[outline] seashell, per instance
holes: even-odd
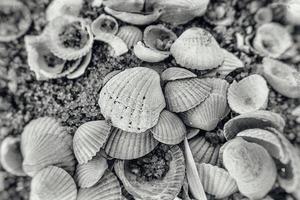
[[[103,2],[103,0],[93,0],[91,5],[93,8],[97,8],[102,6]]]
[[[161,73],[161,78],[164,82],[178,80],[182,79],[195,78],[197,77],[197,75],[186,69],[177,67],[172,67],[163,71],[162,75]]]
[[[206,78],[205,80],[211,84],[212,86],[212,90],[211,94],[216,95],[221,95],[219,96],[225,97],[227,96],[227,92],[229,87],[229,83],[226,81],[222,79],[218,78]]]
[[[76,17],[79,16],[81,10],[83,6],[84,2],[83,0],[53,0],[49,5],[46,10],[46,17],[47,21],[51,21],[57,17],[65,15],[68,15]]]
[[[20,138],[16,138],[9,136],[2,141],[2,142],[0,146],[0,162],[2,167],[8,172],[14,175],[19,176],[24,176],[25,172],[23,171],[22,166],[23,158],[20,149]]]
[[[102,85],[104,85],[113,77],[123,71],[119,70],[115,70],[113,71],[112,71],[109,73],[104,77]]]
[[[142,41],[143,37],[143,33],[142,32],[138,27],[132,26],[122,26],[121,28],[120,26],[119,33],[118,31],[117,36],[123,40],[127,45],[128,49],[132,48],[134,46],[140,41]]]
[[[72,136],[67,133],[66,128],[62,126],[56,119],[49,117],[42,117],[31,121],[28,125],[26,125],[22,133],[21,138],[21,151],[23,155],[23,168],[26,174],[30,176],[33,176],[42,169],[51,165],[60,167],[64,169],[71,174],[73,174],[75,166],[75,160],[72,149]]]
[[[288,31],[284,27],[279,24],[275,23],[269,23],[261,25],[258,29],[257,29],[255,37],[253,40],[253,46],[259,54],[259,55],[264,56],[275,58],[279,57],[284,53],[292,46],[293,42],[291,36]]]
[[[104,9],[105,12],[124,22],[135,25],[147,25],[157,21],[163,12],[164,11],[160,8],[155,9],[152,13],[146,14],[134,13],[118,11],[112,9],[106,6]]]
[[[76,131],[73,140],[73,145],[75,157],[77,158],[79,164],[84,164],[86,163],[94,157],[100,150],[100,148],[102,148],[104,144],[107,140],[109,136],[111,125],[107,122],[103,120],[98,120],[100,121],[92,121],[82,124]]]
[[[229,140],[233,138],[240,132],[247,129],[260,128],[272,127],[279,130],[279,131],[283,131],[285,124],[285,122],[283,118],[278,114],[270,111],[263,110],[259,110],[253,112],[242,114],[235,117],[226,122],[224,126],[224,135],[227,140]]]
[[[149,62],[151,63],[160,62],[164,60],[169,57],[170,54],[169,53],[159,52],[145,46],[143,42],[139,41],[134,47],[133,51],[136,57],[143,61]]]
[[[109,200],[121,200],[122,195],[121,192],[121,188],[116,176],[110,171],[108,169],[100,180],[98,184],[90,188],[80,188],[78,192],[78,196],[77,200],[98,200],[102,199]]]
[[[125,160],[135,159],[143,156],[147,154],[153,150],[158,144],[160,142],[156,141],[149,130],[145,132],[141,133],[134,133],[126,132],[116,128],[112,128],[111,134],[106,144],[105,148],[105,152],[111,157]]]
[[[201,28],[191,28],[182,33],[181,35],[174,43],[171,47],[171,53],[175,59],[178,64],[184,67],[192,69],[203,70],[216,68],[222,64],[224,60],[224,55],[223,51],[213,36],[207,31]]]
[[[272,22],[273,18],[273,16],[272,9],[269,7],[262,7],[261,9],[260,7],[256,13],[255,12],[254,19],[258,25],[260,25]]]
[[[94,158],[85,164],[78,164],[77,167],[75,175],[75,179],[78,184],[79,187],[84,188],[89,188],[95,185],[101,178],[104,174],[108,167],[107,161],[106,160],[103,156],[99,155],[95,155],[97,156],[93,157]]]
[[[209,95],[212,89],[212,86],[206,81],[202,79],[194,78],[190,79],[188,79],[172,81],[167,83],[164,90],[165,94],[166,101],[168,109],[169,110],[173,112],[182,112],[186,111],[195,107],[205,100]]]
[[[117,175],[122,182],[125,188],[130,194],[134,196],[135,199],[150,199],[157,200],[162,199],[169,200],[173,200],[177,195],[179,193],[183,183],[185,175],[185,170],[184,157],[182,152],[179,147],[175,145],[176,146],[171,146],[168,152],[172,159],[170,161],[169,165],[169,169],[165,175],[161,179],[153,180],[139,180],[137,175],[131,172],[129,168],[130,161],[117,160],[115,163],[114,168]]]
[[[116,19],[110,16],[105,14],[102,14],[92,22],[91,26],[91,30],[93,34],[97,36],[98,34],[105,33],[116,35],[118,31],[119,27],[118,23]]]
[[[231,4],[232,3],[226,2],[217,2],[214,4],[209,4],[207,11],[204,17],[205,20],[209,23],[216,26],[229,26],[233,24],[235,17],[234,19],[235,13],[236,13]]]
[[[107,43],[111,48],[110,53],[109,51],[110,56],[117,57],[122,55],[128,52],[128,49],[126,43],[120,38],[112,34],[102,33],[98,33],[95,37],[94,39],[100,41]]]
[[[0,24],[0,42],[9,42],[17,39],[26,33],[30,27],[30,26],[32,22],[30,10],[22,2],[15,0],[11,0],[9,1],[1,1],[0,4],[1,19]]]
[[[67,172],[62,169],[58,167],[52,166],[50,166],[44,169],[43,169],[36,174],[32,180],[31,184],[31,188],[30,199],[33,200],[76,200],[77,194],[77,190],[76,185],[73,179]]]
[[[63,15],[65,16],[60,16],[52,20],[47,26],[45,30],[45,34],[47,35],[49,41],[48,42],[49,48],[53,54],[60,58],[67,60],[72,60],[77,59],[84,56],[89,53],[92,47],[93,43],[93,35],[87,22],[84,21],[84,19]],[[80,34],[80,38],[75,38],[79,36]]]
[[[262,66],[263,74],[267,81],[275,90],[281,94],[290,98],[300,98],[300,72],[299,72],[294,68],[282,62],[269,58],[265,58],[264,57]]]
[[[238,192],[238,188],[236,182],[230,175],[227,171],[219,167],[208,164],[203,163],[201,164],[196,164],[199,176],[205,191],[209,194],[214,195],[216,199],[225,198],[231,195],[236,192]]]
[[[249,76],[238,82],[235,81],[229,86],[228,91],[228,102],[231,109],[240,114],[249,112],[261,109],[265,109],[267,107],[268,101],[269,89],[267,85],[266,81],[262,76],[255,74]]]
[[[155,139],[162,143],[172,145],[178,144],[183,141],[184,138],[186,134],[186,128],[185,126],[179,117],[175,114],[166,110],[163,110],[160,115],[157,125],[153,127],[150,131],[152,132]]]
[[[241,138],[236,138],[226,143],[223,147],[223,163],[225,167],[228,171],[231,176],[235,179],[238,186],[240,192],[244,195],[251,199],[260,199],[264,197],[272,188],[275,182],[277,176],[277,172],[275,164],[273,160],[266,150],[261,146],[257,144],[247,142]]]
[[[136,12],[141,12],[144,8],[145,0],[103,0],[103,5],[108,7],[117,11],[129,12],[138,13]]]
[[[162,64],[158,64],[146,63],[145,62],[141,64],[141,67],[145,67],[151,69],[155,71],[160,75],[161,75],[163,71],[167,68],[162,62]]]
[[[137,67],[135,68],[127,69],[113,77],[105,84],[100,93],[99,103],[101,110],[101,112],[106,119],[110,119],[112,121],[112,125],[125,131],[137,133],[145,132],[147,129],[151,128],[157,124],[160,112],[165,108],[165,101],[160,84],[160,78],[157,72],[149,68]]]
[[[186,136],[188,140],[192,139],[193,138],[199,134],[200,133],[200,129],[193,128],[189,127],[187,127],[187,132]]]
[[[300,25],[299,19],[300,17],[300,13],[299,15],[300,9],[300,4],[298,0],[290,0],[285,3],[287,3],[286,7],[287,7],[286,15],[285,18],[286,16],[286,21],[289,23],[293,25]]]
[[[90,62],[92,57],[92,51],[90,51],[87,55],[82,58],[80,63],[76,70],[67,75],[67,78],[70,79],[75,79],[83,75],[85,71],[89,65]]]

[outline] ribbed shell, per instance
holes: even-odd
[[[161,77],[162,81],[166,82],[171,81],[183,79],[192,78],[196,78],[197,76],[197,75],[190,71],[186,69],[177,67],[172,67],[163,71],[163,74],[162,72]]]
[[[67,172],[60,168],[52,166],[50,166],[38,172],[36,176],[32,179],[31,186],[30,200],[76,200],[77,194],[77,190],[76,185],[73,179]]]
[[[121,70],[115,70],[111,72],[106,75],[103,79],[102,85],[104,85],[113,77],[121,72]]]
[[[224,60],[224,55],[223,51],[219,46],[217,42],[209,32],[203,29],[199,28],[190,28],[183,33],[174,43],[171,48],[171,53],[174,57],[177,63],[184,67],[192,69],[203,70],[216,68],[222,64]]]
[[[107,140],[110,132],[111,126],[109,123],[103,120],[98,120],[100,121],[93,121],[85,123],[79,127],[75,133],[73,140],[73,143],[74,153],[80,165],[86,163],[94,157],[100,150],[100,148],[102,148],[104,144]]]
[[[160,78],[157,72],[148,68],[138,67],[137,68],[127,69],[113,77],[105,84],[100,93],[99,103],[102,113],[106,119],[110,119],[112,121],[112,125],[125,131],[137,133],[143,132],[157,124],[160,112],[165,108],[165,101],[160,84]]]
[[[218,78],[206,78],[205,80],[212,85],[212,94],[220,95],[224,97],[228,96],[227,95],[228,87],[229,87],[229,83],[226,81],[222,79]]]
[[[186,135],[186,128],[185,126],[179,117],[175,114],[169,111],[165,110],[163,110],[160,115],[159,121],[158,121],[157,125],[152,128],[151,131],[152,132],[155,139],[162,143],[172,145],[180,143],[184,138]]]
[[[164,60],[169,57],[170,54],[167,52],[163,52],[157,51],[146,46],[145,45],[143,42],[139,41],[134,47],[133,51],[135,56],[141,60],[146,62],[153,63],[160,62]]]
[[[188,140],[192,139],[193,138],[199,134],[200,130],[199,129],[187,127],[187,132],[186,136]]]
[[[26,125],[23,132],[21,136],[21,150],[24,158],[23,163],[23,168],[26,174],[30,176],[34,176],[37,172],[46,167],[52,165],[60,167],[73,174],[75,167],[75,158],[73,154],[72,147],[72,136],[68,134],[65,127],[61,126],[59,122],[55,119],[50,117],[43,117],[31,121],[30,123]]]
[[[141,133],[133,133],[122,131],[121,129],[113,128],[110,136],[106,144],[105,148],[105,152],[110,156],[114,158],[123,159],[135,159],[143,156],[147,154],[153,150],[158,144],[159,142],[155,140],[152,134],[149,130],[145,132]]]
[[[105,14],[102,14],[94,20],[91,25],[91,30],[93,34],[97,36],[98,34],[103,33],[113,34],[114,35],[118,33],[119,27],[118,23],[116,19],[110,16]]]
[[[127,25],[129,26],[124,26],[120,27],[119,32],[118,31],[117,36],[123,40],[127,45],[127,46],[129,49],[136,45],[138,43],[136,42],[142,41],[143,35],[142,31],[137,27],[135,26],[131,26]]]
[[[225,198],[229,196],[238,191],[238,188],[235,180],[231,177],[227,171],[222,168],[208,164],[203,163],[201,164],[196,164],[199,176],[205,191],[206,192],[214,196],[218,199]]]
[[[196,78],[191,78],[193,79],[178,80],[170,82],[167,83],[164,90],[168,109],[173,112],[183,112],[195,107],[205,100],[210,94],[212,88],[210,84],[207,81]]]
[[[78,196],[77,200],[120,200],[122,199],[121,188],[119,182],[116,177],[111,171],[107,170],[103,176],[100,180],[98,184],[90,188],[80,188],[78,192]]]
[[[82,9],[84,1],[82,0],[53,0],[49,5],[46,10],[46,18],[49,22],[50,21],[59,16],[66,15],[70,15],[76,17],[79,15],[81,9]]]

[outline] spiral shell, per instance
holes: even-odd
[[[82,9],[84,1],[82,0],[53,0],[49,5],[46,10],[46,17],[47,21],[50,21],[54,19],[59,16],[66,15],[70,15],[76,17],[79,15],[81,9]]]
[[[177,67],[172,67],[163,71],[163,74],[162,72],[161,77],[162,81],[166,82],[171,81],[183,79],[192,78],[196,78],[197,76],[197,75],[186,69]]]
[[[143,35],[142,31],[137,27],[135,26],[122,26],[121,28],[120,26],[119,33],[118,31],[117,36],[123,40],[127,45],[128,49],[132,48],[134,46],[140,41],[142,41]]]
[[[98,34],[103,33],[113,34],[113,35],[117,34],[119,27],[118,23],[116,19],[108,15],[102,14],[92,22],[91,26],[91,30],[93,34],[97,36]]]
[[[103,5],[115,10],[120,11],[127,12],[131,12],[136,13],[142,11],[144,8],[145,0],[103,0]]]
[[[134,47],[133,51],[136,57],[143,61],[149,62],[152,63],[160,62],[168,58],[170,54],[169,53],[161,52],[157,51],[145,46],[145,45],[143,42],[139,41]]]

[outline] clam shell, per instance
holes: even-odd
[[[199,176],[205,191],[205,192],[209,194],[214,195],[214,197],[218,199],[225,198],[229,196],[238,191],[238,188],[235,180],[231,177],[227,171],[219,167],[208,164],[203,163],[201,164],[196,164]]]
[[[118,23],[116,19],[110,16],[105,14],[102,14],[92,22],[91,26],[91,30],[93,34],[97,36],[99,34],[104,33],[113,34],[113,35],[117,34],[119,27]]]
[[[6,171],[14,175],[19,176],[24,176],[25,172],[23,171],[22,166],[23,158],[20,149],[20,138],[14,138],[16,137],[7,136],[2,142],[0,146],[0,163],[3,168]]]
[[[74,153],[80,165],[86,163],[94,157],[100,150],[100,148],[102,148],[104,144],[107,140],[109,136],[111,125],[107,122],[103,120],[98,120],[100,121],[93,121],[85,123],[78,128],[75,133],[73,140],[73,143]]]
[[[21,150],[24,158],[23,163],[23,168],[26,174],[30,176],[33,176],[42,169],[46,167],[51,165],[60,167],[73,174],[75,166],[75,158],[73,154],[72,147],[72,136],[68,134],[65,127],[61,126],[59,122],[55,119],[50,117],[43,117],[31,121],[30,123],[26,125],[22,133],[21,138]]]
[[[273,160],[266,150],[261,146],[257,144],[247,142],[241,138],[236,138],[226,143],[223,147],[223,163],[229,173],[236,181],[240,192],[244,195],[251,199],[260,199],[264,197],[272,188],[275,182],[277,176],[277,172],[275,164]]]
[[[266,81],[262,76],[254,74],[247,77],[238,82],[235,81],[229,86],[228,91],[228,102],[231,109],[240,114],[249,112],[261,109],[265,109],[267,107],[268,101],[269,89],[267,85]]]
[[[106,144],[105,148],[105,152],[110,156],[114,158],[123,159],[135,159],[143,156],[147,154],[153,150],[158,144],[159,142],[155,140],[150,131],[147,131],[143,133],[134,133],[126,132],[116,128],[113,128],[110,136]]]
[[[119,33],[118,31],[117,36],[123,40],[127,45],[128,49],[129,49],[136,45],[138,43],[136,42],[142,41],[143,37],[143,33],[142,32],[138,27],[134,26],[122,26],[121,28],[120,26]]]
[[[168,58],[170,54],[169,53],[161,52],[154,50],[145,46],[143,42],[139,41],[134,47],[133,51],[136,57],[143,61],[149,62],[152,63],[160,62]]]
[[[278,92],[283,95],[290,98],[300,98],[300,72],[299,72],[294,68],[282,62],[269,58],[264,58],[263,61],[262,67],[263,71],[263,75],[266,79],[269,84]]]
[[[195,128],[191,128],[189,127],[187,128],[187,132],[186,136],[188,140],[192,139],[193,138],[199,134],[200,130]]]
[[[205,100],[209,95],[212,89],[211,85],[204,80],[196,78],[191,78],[193,79],[175,80],[177,81],[168,82],[165,87],[164,91],[168,109],[169,110],[173,112],[183,112],[195,107]]]
[[[94,39],[100,41],[107,43],[111,48],[110,52],[109,53],[110,56],[117,57],[122,55],[128,52],[128,49],[126,43],[120,38],[112,34],[102,33],[98,32]]]
[[[102,85],[104,85],[113,77],[121,72],[121,70],[115,70],[109,73],[104,77]]]
[[[126,166],[128,161],[116,160],[114,168],[117,175],[122,182],[126,190],[137,199],[150,199],[157,200],[161,199],[168,200],[173,200],[177,195],[179,193],[183,183],[185,174],[185,170],[184,157],[182,152],[179,147],[175,145],[171,147],[170,152],[171,150],[172,159],[170,163],[169,170],[162,180],[146,181],[137,181],[136,176],[128,171]]]
[[[283,131],[285,124],[285,122],[283,118],[278,114],[270,111],[261,110],[248,113],[243,114],[235,117],[226,122],[224,126],[224,135],[227,140],[234,138],[238,133],[242,131],[247,129],[258,128],[272,127],[279,130],[279,131]]]
[[[121,192],[121,188],[119,182],[116,177],[111,171],[107,170],[103,176],[100,180],[98,184],[90,188],[80,188],[78,192],[78,196],[77,200],[98,200],[102,199],[109,200],[121,200],[122,195]]]
[[[197,76],[197,75],[190,71],[186,69],[177,67],[172,67],[163,71],[162,75],[161,73],[161,78],[164,82],[177,80],[191,78],[196,78]]]
[[[83,6],[84,1],[82,0],[53,0],[49,5],[46,10],[46,17],[47,21],[51,21],[52,20],[59,16],[65,15],[69,15],[77,17],[80,13],[81,10]]]
[[[160,112],[165,108],[165,101],[160,84],[160,78],[157,72],[148,68],[136,67],[137,68],[127,69],[113,77],[105,84],[100,93],[99,103],[101,111],[105,118],[111,120],[113,126],[128,132],[141,133],[154,126],[157,124]]]
[[[76,185],[73,179],[67,172],[62,169],[58,167],[52,166],[50,166],[40,171],[36,174],[32,180],[31,184],[31,188],[30,199],[33,200],[76,200],[77,194],[77,190]]]
[[[90,51],[87,55],[82,58],[80,63],[79,64],[79,65],[75,71],[70,73],[70,74],[67,75],[67,78],[70,79],[75,79],[83,75],[89,64],[91,60],[92,56],[92,51]]]
[[[89,163],[83,164],[78,164],[76,169],[75,178],[76,181],[79,187],[84,188],[89,188],[95,185],[101,178],[104,174],[108,166],[106,159],[102,156],[98,155],[88,162]]]
[[[154,138],[160,142],[165,144],[174,145],[180,143],[184,138],[186,134],[186,128],[185,126],[179,117],[175,114],[166,110],[163,110],[160,115],[157,125],[152,128],[151,131],[153,134]]]
[[[119,11],[128,12],[132,12],[134,13],[142,11],[144,8],[144,6],[145,0],[103,0],[103,5],[115,10]]]
[[[174,43],[171,47],[171,53],[175,59],[178,64],[184,67],[192,69],[203,70],[216,68],[222,64],[224,60],[224,56],[223,51],[213,36],[207,31],[203,29],[199,28],[190,28],[183,33]]]

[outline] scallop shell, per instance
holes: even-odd
[[[132,48],[134,46],[140,41],[142,41],[143,37],[143,33],[142,32],[138,27],[134,26],[122,26],[121,28],[120,26],[119,33],[118,31],[117,36],[123,40],[127,45],[128,49]]]
[[[127,12],[131,12],[136,13],[142,11],[144,8],[145,0],[103,0],[103,5],[115,10],[120,11]]]
[[[76,131],[73,139],[73,143],[74,153],[80,165],[86,163],[94,157],[100,150],[109,137],[111,126],[110,124],[103,120],[98,120],[100,121],[93,121],[85,123],[79,127]]]
[[[212,89],[211,85],[204,80],[196,78],[191,78],[193,79],[175,80],[177,81],[168,82],[165,87],[164,91],[168,109],[173,112],[183,112],[195,107],[205,100],[209,95]]]
[[[299,72],[294,68],[282,62],[269,58],[264,58],[263,61],[262,67],[263,71],[263,75],[266,79],[269,84],[278,92],[281,94],[290,98],[300,98],[300,72]]]
[[[33,200],[76,200],[77,194],[77,190],[76,185],[73,179],[67,172],[62,169],[58,167],[52,166],[50,166],[40,171],[36,174],[32,180],[31,184],[31,188],[30,199]]]
[[[192,139],[193,138],[199,134],[200,130],[200,129],[193,128],[187,127],[187,132],[186,136],[188,140]]]
[[[104,77],[102,85],[104,85],[113,77],[123,71],[119,70],[115,70],[113,71],[112,71],[109,73]]]
[[[54,19],[59,16],[66,15],[70,15],[76,17],[79,15],[81,10],[83,6],[84,1],[82,0],[53,0],[49,5],[46,10],[46,17],[47,21],[50,21]]]
[[[22,133],[21,138],[21,150],[24,158],[23,163],[23,168],[26,174],[30,176],[33,176],[42,169],[46,167],[51,165],[60,167],[73,174],[75,166],[75,158],[73,154],[72,147],[72,136],[68,134],[65,127],[61,126],[59,122],[55,119],[50,117],[43,117],[31,121],[30,123],[26,125]]]
[[[98,200],[102,199],[109,200],[121,200],[122,195],[121,192],[121,188],[119,182],[116,177],[111,171],[107,170],[103,176],[100,180],[98,184],[90,188],[80,188],[78,192],[78,196],[77,200]]]
[[[19,176],[24,176],[25,174],[24,169],[23,171],[22,166],[23,158],[20,149],[20,138],[14,138],[16,137],[7,136],[2,142],[0,146],[0,163],[3,168],[4,169],[8,172],[14,175]]]
[[[32,22],[31,15],[30,11],[27,6],[25,6],[22,2],[15,0],[11,0],[9,1],[1,1],[0,4],[0,12],[4,14],[2,16],[4,19],[0,23],[1,30],[0,35],[0,42],[9,42],[17,39],[26,33],[30,27],[30,26]],[[18,24],[6,24],[10,22],[10,20],[6,21],[5,17],[17,17],[15,16],[9,16],[11,15],[6,16],[5,14],[7,11],[13,13],[17,13],[19,11],[20,15],[17,22]],[[15,29],[17,28],[19,30],[12,30],[10,29]]]
[[[143,61],[149,62],[152,63],[160,62],[168,58],[170,54],[168,53],[163,52],[159,52],[150,48],[146,47],[143,42],[139,41],[134,47],[133,51],[136,57]]]
[[[235,180],[231,177],[227,171],[219,167],[208,164],[203,163],[201,164],[196,164],[199,176],[205,191],[209,194],[214,195],[214,197],[218,199],[225,198],[229,196],[238,191],[238,188]]]
[[[266,23],[268,24],[264,24],[257,29],[255,37],[253,40],[253,46],[260,55],[274,58],[278,58],[279,57],[284,53],[292,46],[293,42],[290,34],[285,27],[281,26],[280,24],[274,23]]]
[[[88,163],[84,164],[78,164],[76,169],[75,178],[76,182],[77,182],[79,187],[84,188],[89,188],[95,185],[101,178],[104,174],[108,166],[106,159],[102,156],[101,155],[97,155],[91,160]]]
[[[67,75],[67,78],[70,79],[75,79],[83,75],[85,71],[89,65],[90,62],[92,57],[92,51],[90,51],[87,55],[82,58],[80,63],[79,64],[79,65],[75,71],[70,73],[70,74]]]
[[[261,146],[257,144],[247,142],[241,138],[236,138],[226,143],[223,148],[223,163],[229,173],[236,181],[240,192],[244,195],[251,199],[260,199],[264,197],[272,188],[276,180],[277,174],[277,170],[275,164],[273,160],[266,150]]]
[[[223,51],[213,36],[207,31],[201,28],[190,28],[183,33],[174,43],[171,47],[171,53],[175,59],[178,64],[184,67],[192,69],[203,70],[216,68],[222,64],[224,60],[224,56]]]
[[[197,75],[190,71],[186,69],[177,67],[172,67],[163,71],[162,75],[161,73],[161,78],[164,82],[177,80],[191,78],[196,78],[197,76]]]
[[[110,56],[117,57],[122,55],[128,52],[128,49],[126,43],[120,38],[112,34],[102,33],[97,33],[97,34],[94,39],[100,41],[107,43],[111,48],[110,52],[109,53]]]
[[[160,84],[160,78],[157,72],[148,68],[136,67],[137,68],[127,69],[113,77],[105,84],[100,93],[99,103],[102,113],[106,119],[110,119],[112,121],[112,125],[125,131],[130,132],[139,133],[144,132],[157,124],[160,112],[165,108],[165,101]]]
[[[169,170],[162,180],[146,181],[138,181],[135,174],[130,173],[127,169],[127,161],[117,160],[114,167],[117,175],[122,182],[126,190],[137,199],[144,199],[161,200],[159,199],[168,200],[173,200],[177,195],[179,193],[183,183],[185,175],[185,170],[184,157],[182,152],[179,147],[175,145],[171,147],[170,152],[171,150],[172,159],[169,165]]]
[[[186,128],[185,126],[179,117],[175,114],[166,110],[163,110],[160,115],[157,125],[152,128],[151,131],[153,134],[154,138],[160,142],[165,144],[174,145],[179,143],[182,142],[186,134]]]
[[[269,89],[265,80],[262,76],[255,74],[247,77],[238,82],[235,81],[229,86],[228,91],[228,102],[231,109],[240,114],[249,112],[257,110],[264,109],[267,107],[268,101]]]
[[[102,14],[92,22],[91,26],[91,30],[93,34],[97,36],[98,34],[102,33],[106,33],[116,35],[118,31],[119,27],[118,23],[116,19],[110,16],[105,14]]]
[[[153,150],[158,144],[159,142],[155,140],[150,131],[147,131],[143,133],[134,133],[126,132],[116,128],[113,128],[110,136],[106,144],[105,148],[105,152],[110,156],[114,158],[123,159],[135,159],[143,156],[147,154]]]

